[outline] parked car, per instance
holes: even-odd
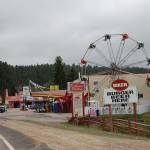
[[[6,111],[7,111],[5,106],[0,106],[0,113],[2,113]]]
[[[28,105],[28,108],[31,109],[35,109],[35,105]]]
[[[36,111],[37,113],[46,112],[45,108],[43,107],[45,106],[38,106],[36,109]]]

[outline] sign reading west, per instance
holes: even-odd
[[[83,92],[84,90],[84,84],[78,83],[71,83],[70,86],[70,91],[75,92]]]
[[[131,87],[128,87],[127,89],[120,91],[115,90],[112,88],[104,89],[104,96],[105,104],[113,104],[128,103],[134,103],[138,102],[138,100],[137,91],[135,86]]]

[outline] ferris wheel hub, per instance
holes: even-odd
[[[121,69],[115,64],[117,63],[111,63],[111,66],[110,67],[112,71],[116,71]]]

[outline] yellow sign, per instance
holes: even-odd
[[[59,90],[59,85],[50,85],[50,90]]]

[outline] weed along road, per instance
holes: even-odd
[[[64,124],[71,115],[72,114],[58,114],[44,113],[38,114],[31,111],[21,111],[18,109],[8,109],[8,111],[0,115],[0,132],[14,148],[18,149],[27,150],[47,150],[51,149],[58,150],[110,150],[148,150],[150,147],[150,143],[149,139],[137,137],[130,136],[126,135],[126,136],[119,134],[109,133],[98,130],[91,132],[90,133],[90,129],[86,129],[79,127]]]

